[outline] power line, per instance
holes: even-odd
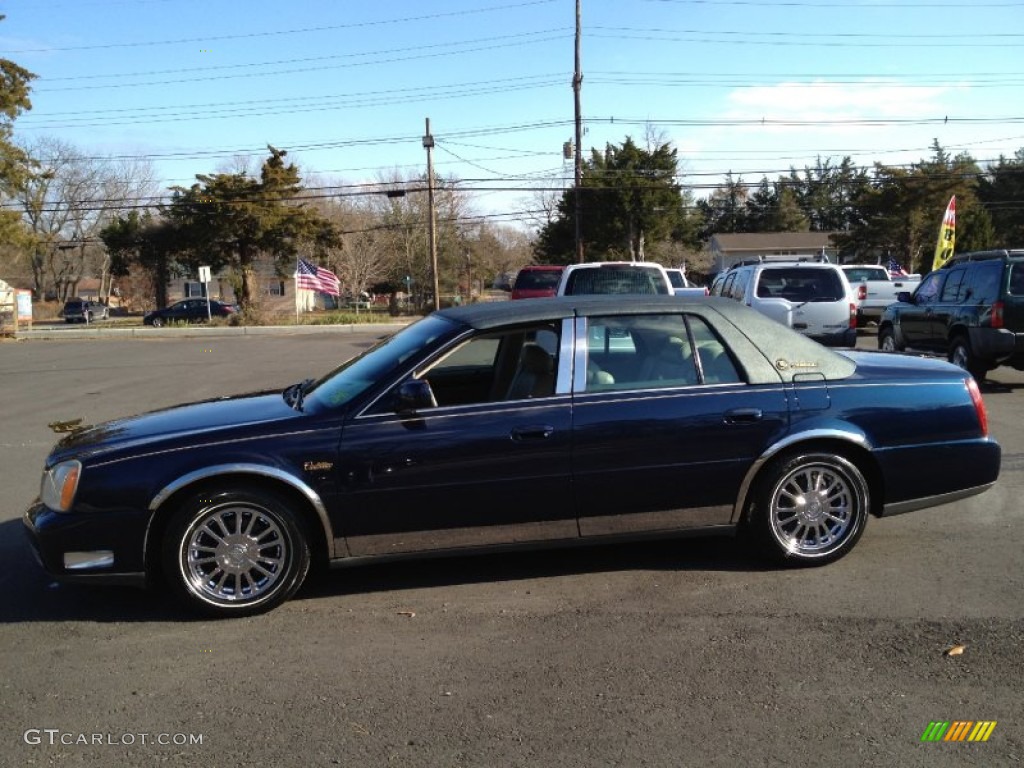
[[[2,52],[8,54],[100,50],[116,48],[131,48],[246,39],[282,36],[348,29],[354,29],[441,19],[445,18],[465,16],[553,3],[557,0],[527,0],[526,2],[401,18],[285,30],[277,30],[229,35],[200,37],[165,40],[99,44],[93,45],[39,48],[11,49]]]
[[[507,40],[511,37],[525,38],[511,42],[483,45],[469,44],[476,46],[438,52],[363,61],[346,61],[336,64],[317,67],[303,67],[265,72],[238,74],[223,74],[211,76],[152,81],[129,82],[89,85],[79,85],[57,88],[38,88],[33,91],[41,93],[92,90],[202,82],[257,77],[297,74],[360,66],[368,66],[460,55],[530,44],[550,42],[563,39],[566,34],[559,32],[546,32],[542,33],[525,33],[521,35],[498,38]],[[468,44],[467,43],[425,45],[412,50],[430,50]],[[359,53],[327,57],[333,59],[345,59],[375,55]],[[204,68],[200,71],[208,72],[210,68]]]

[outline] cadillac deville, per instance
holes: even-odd
[[[869,519],[947,504],[987,490],[998,478],[1001,448],[988,434],[985,406],[973,377],[948,362],[881,353],[830,350],[731,300],[618,295],[539,299],[458,307],[426,317],[316,381],[309,378],[284,389],[185,405],[75,430],[59,441],[45,462],[39,498],[25,514],[26,531],[44,569],[61,579],[164,584],[193,610],[223,617],[267,611],[297,592],[314,565],[342,565],[434,554],[478,553],[514,547],[570,545],[705,533],[744,534],[766,557],[797,566],[831,562],[853,550]]]

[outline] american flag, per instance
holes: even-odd
[[[340,296],[340,280],[336,275],[325,268],[319,267],[307,261],[299,259],[295,276],[296,288],[315,291],[334,296]]]
[[[895,259],[889,259],[888,264],[888,270],[891,278],[896,278],[905,277],[909,274],[904,269]]]

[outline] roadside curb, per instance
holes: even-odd
[[[412,318],[406,322],[327,325],[210,327],[194,326],[179,328],[154,328],[148,327],[43,329],[17,332],[14,340],[33,340],[112,339],[137,338],[142,339],[171,338],[209,338],[229,336],[272,336],[335,333],[353,333],[357,332],[387,334],[394,333],[412,322]]]

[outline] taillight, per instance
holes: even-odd
[[[857,328],[857,305],[854,303],[849,303],[850,311],[849,328]]]
[[[993,304],[991,308],[991,315],[990,324],[992,328],[1000,328],[1004,327],[1004,304],[1001,300]]]
[[[858,288],[858,293],[857,295],[858,301],[862,301],[866,300],[867,294],[867,290],[866,285],[862,284]]]
[[[965,379],[966,385],[976,410],[982,435],[984,437],[988,437],[988,427],[987,412],[977,383],[973,377]]]

